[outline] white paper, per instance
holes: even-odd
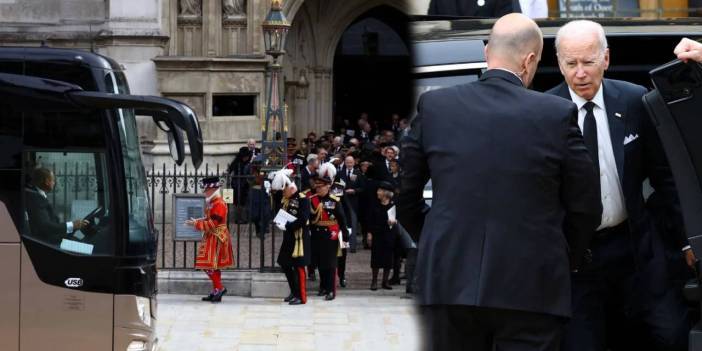
[[[74,252],[88,255],[92,254],[94,246],[90,244],[83,243],[66,239],[62,239],[60,246],[62,250]]]
[[[297,218],[291,214],[282,209],[280,209],[277,214],[273,220],[275,223],[284,226],[289,222],[293,222],[298,219]]]
[[[396,220],[396,208],[397,207],[393,206],[387,211],[388,215],[388,219],[394,221]]]

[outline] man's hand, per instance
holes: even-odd
[[[683,252],[687,265],[691,268],[694,268],[694,263],[696,262],[696,258],[694,253],[692,249],[688,249]]]
[[[196,220],[192,218],[189,218],[191,219],[185,221],[184,223],[185,225],[194,226]]]
[[[367,243],[369,247],[372,247],[372,235],[369,231],[369,233],[367,233]]]
[[[73,225],[73,230],[76,231],[88,226],[89,224],[89,222],[81,219],[80,220],[76,220],[72,221]]]
[[[282,231],[285,231],[286,229],[285,225],[278,223],[276,223],[276,227]]]
[[[397,222],[397,220],[393,219],[388,219],[388,223],[391,227],[394,226]]]
[[[692,61],[702,62],[702,43],[697,42],[687,38],[683,38],[678,45],[674,48],[674,54],[677,55],[677,58],[685,62],[688,62],[688,60],[694,60]]]

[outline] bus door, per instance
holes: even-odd
[[[168,132],[172,156],[179,165],[185,159],[184,134],[188,139],[193,164],[198,167],[202,160],[202,139],[196,117],[190,108],[178,102],[158,97],[123,95],[83,91],[80,87],[63,82],[27,76],[0,73],[0,198],[0,264],[4,281],[0,288],[0,350],[27,350],[44,349],[67,350],[109,350],[113,348],[115,336],[114,294],[123,294],[149,297],[155,290],[155,278],[150,288],[138,283],[122,286],[128,266],[123,261],[123,237],[130,232],[119,226],[120,217],[124,217],[126,185],[116,183],[117,158],[120,148],[120,128],[136,128],[135,123],[123,123],[124,115],[116,122],[113,117],[122,113],[104,113],[108,110],[133,109],[141,115],[150,115],[162,130]],[[45,192],[31,182],[42,177],[40,169],[52,172],[53,189],[60,184],[60,190]],[[80,230],[71,232],[69,221],[84,219],[91,224]]]
[[[645,95],[643,99],[659,135],[671,168],[678,192],[687,236],[690,244],[698,259],[696,266],[697,277],[685,286],[684,293],[688,300],[700,303],[700,258],[702,253],[702,117],[699,112],[702,107],[702,65],[691,62],[687,64],[680,61],[674,61],[651,71],[651,78],[656,89]],[[690,333],[689,350],[702,350],[702,325],[697,324]]]

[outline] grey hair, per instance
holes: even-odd
[[[567,23],[558,30],[555,40],[555,49],[558,54],[561,38],[575,34],[584,33],[594,29],[596,35],[597,35],[600,46],[600,52],[604,53],[608,47],[608,45],[604,29],[599,23],[588,20],[575,20]]]
[[[382,195],[387,198],[390,199],[392,199],[394,195],[394,192],[386,189],[377,189],[380,190]]]

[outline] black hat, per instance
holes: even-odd
[[[243,146],[239,149],[238,156],[241,157],[248,156],[250,157],[252,152],[251,151],[247,146]]]
[[[381,189],[387,190],[393,192],[396,190],[392,184],[386,181],[382,181],[378,183],[378,188]]]
[[[215,188],[219,188],[220,186],[220,178],[217,176],[213,176],[209,177],[203,178],[201,180],[202,185],[204,189]]]

